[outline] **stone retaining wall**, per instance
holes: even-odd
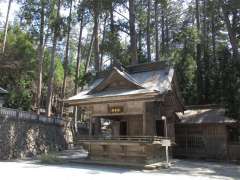
[[[48,123],[47,124],[39,122],[33,121],[29,121],[19,120],[12,118],[7,118],[4,116],[0,116],[0,159],[12,159],[26,157],[32,157],[42,153],[45,153],[49,151],[57,151],[62,150],[67,148],[69,143],[71,143],[72,139],[72,135],[69,126],[65,124],[59,125]]]

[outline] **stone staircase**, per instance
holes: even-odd
[[[71,162],[75,160],[85,159],[88,155],[88,153],[80,146],[76,147],[73,147],[67,150],[61,151],[56,154],[56,156],[57,158],[62,160],[65,161]]]

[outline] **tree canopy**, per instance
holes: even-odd
[[[9,90],[9,97],[6,103],[7,107],[22,108],[28,110],[47,109],[48,115],[61,113],[61,100],[78,92],[88,80],[88,74],[104,70],[117,63],[126,65],[158,61],[166,61],[175,67],[180,90],[186,105],[199,104],[219,104],[227,108],[229,116],[240,118],[240,58],[239,54],[240,34],[240,3],[236,0],[145,0],[69,0],[65,1],[57,0],[18,0],[19,10],[14,22],[9,24],[5,52],[0,54],[0,85]],[[3,29],[0,34],[0,46],[2,49],[5,34]],[[0,18],[5,18],[2,13]]]

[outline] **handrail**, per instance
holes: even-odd
[[[62,118],[56,117],[48,117],[43,115],[39,115],[33,112],[22,111],[17,109],[6,108],[4,107],[0,107],[0,116],[4,116],[4,118],[13,118],[17,120],[27,120],[49,124],[63,125],[63,121]]]

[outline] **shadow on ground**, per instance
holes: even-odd
[[[218,162],[211,162],[201,161],[193,160],[195,161],[187,160],[175,160],[174,164],[171,168],[167,169],[159,169],[161,170],[152,171],[152,173],[158,173],[179,174],[183,174],[192,176],[203,177],[207,177],[213,179],[222,179],[226,180],[229,179],[233,179],[235,180],[240,179],[240,166],[234,164]]]
[[[142,174],[140,173],[155,175],[164,174],[181,175],[185,175],[195,177],[200,177],[212,179],[217,180],[240,180],[240,166],[233,164],[224,163],[216,162],[195,161],[185,160],[174,160],[173,166],[168,169],[144,170],[134,168],[113,166],[93,165],[72,163],[60,164],[56,165],[40,164],[39,161],[29,161],[28,163],[37,165],[37,167],[46,167],[46,166],[58,168],[65,168],[69,169],[69,168],[81,170],[90,174],[101,174],[105,173],[118,174],[131,173],[135,173]],[[26,166],[27,169],[30,166]]]

